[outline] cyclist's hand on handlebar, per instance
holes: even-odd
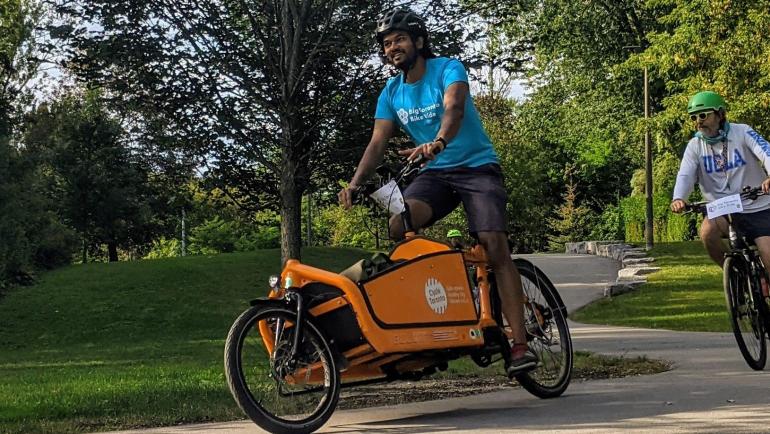
[[[675,213],[680,213],[684,211],[686,206],[686,202],[680,199],[676,199],[671,202],[670,209]]]
[[[418,155],[423,154],[424,159],[428,161],[434,159],[437,154],[441,152],[444,148],[442,141],[438,140],[423,144],[417,147],[398,151],[399,155],[404,155],[408,156],[407,159],[410,162],[416,159]]]
[[[359,190],[358,186],[354,184],[350,184],[348,187],[341,189],[338,195],[339,202],[346,210],[351,208],[353,204],[353,198],[355,193]]]
[[[762,182],[761,186],[762,192],[766,194],[770,193],[770,177],[768,177]]]

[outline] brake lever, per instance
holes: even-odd
[[[755,200],[759,197],[766,194],[761,189],[761,187],[755,187],[745,186],[742,190],[740,195],[742,199]]]

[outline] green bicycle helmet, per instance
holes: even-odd
[[[462,233],[458,230],[456,229],[452,229],[448,231],[446,235],[447,238],[451,238],[462,237]]]
[[[711,91],[704,91],[696,94],[690,98],[687,107],[688,114],[691,114],[708,110],[720,111],[721,110],[726,110],[726,105],[724,100],[718,93]]]

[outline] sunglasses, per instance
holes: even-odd
[[[690,117],[691,121],[695,121],[699,119],[701,120],[705,120],[708,116],[715,112],[713,111],[708,111],[706,112],[702,112],[695,114],[690,115]]]

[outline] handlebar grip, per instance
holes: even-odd
[[[426,160],[426,156],[425,158],[424,154],[420,153],[412,160],[407,163],[411,166],[417,166],[425,162]]]
[[[365,198],[365,195],[362,187],[358,186],[357,188],[353,189],[350,190],[351,202],[353,204],[362,204]]]
[[[698,202],[694,203],[686,203],[682,213],[700,213],[704,215],[708,212],[706,208],[707,202]]]

